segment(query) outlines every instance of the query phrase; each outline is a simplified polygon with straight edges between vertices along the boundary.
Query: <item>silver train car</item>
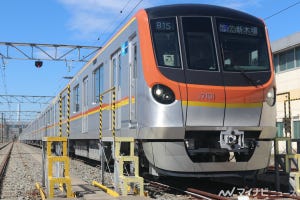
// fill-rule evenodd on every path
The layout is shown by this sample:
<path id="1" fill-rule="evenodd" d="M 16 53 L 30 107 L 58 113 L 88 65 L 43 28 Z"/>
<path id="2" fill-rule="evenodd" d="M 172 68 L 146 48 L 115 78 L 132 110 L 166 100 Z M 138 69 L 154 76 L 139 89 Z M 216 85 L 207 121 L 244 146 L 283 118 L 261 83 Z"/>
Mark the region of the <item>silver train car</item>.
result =
<path id="1" fill-rule="evenodd" d="M 262 20 L 242 12 L 218 6 L 193 4 L 183 4 L 154 7 L 138 11 L 78 73 L 70 82 L 71 94 L 70 105 L 71 109 L 70 124 L 70 152 L 83 157 L 99 160 L 99 94 L 112 87 L 116 87 L 116 135 L 123 137 L 134 137 L 142 166 L 151 174 L 161 176 L 195 177 L 212 176 L 232 176 L 250 174 L 260 172 L 268 166 L 271 150 L 271 141 L 275 136 L 275 106 L 276 89 L 271 51 L 266 26 Z M 40 144 L 42 137 L 59 135 L 59 102 L 57 97 L 41 115 L 24 129 L 19 139 L 26 143 Z M 103 100 L 103 136 L 111 136 L 111 97 L 108 93 Z M 66 136 L 67 90 L 62 90 L 62 104 L 63 132 Z"/>

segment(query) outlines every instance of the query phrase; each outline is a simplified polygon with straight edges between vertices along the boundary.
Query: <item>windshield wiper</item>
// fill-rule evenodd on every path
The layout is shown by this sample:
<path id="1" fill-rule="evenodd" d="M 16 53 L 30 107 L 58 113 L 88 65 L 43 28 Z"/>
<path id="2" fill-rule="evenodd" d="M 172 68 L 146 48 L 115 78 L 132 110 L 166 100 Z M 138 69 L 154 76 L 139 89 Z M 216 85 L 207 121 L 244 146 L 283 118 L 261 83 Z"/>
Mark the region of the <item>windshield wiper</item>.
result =
<path id="1" fill-rule="evenodd" d="M 257 80 L 256 82 L 244 72 L 245 71 L 241 69 L 237 71 L 239 71 L 253 86 L 258 87 L 260 80 Z"/>

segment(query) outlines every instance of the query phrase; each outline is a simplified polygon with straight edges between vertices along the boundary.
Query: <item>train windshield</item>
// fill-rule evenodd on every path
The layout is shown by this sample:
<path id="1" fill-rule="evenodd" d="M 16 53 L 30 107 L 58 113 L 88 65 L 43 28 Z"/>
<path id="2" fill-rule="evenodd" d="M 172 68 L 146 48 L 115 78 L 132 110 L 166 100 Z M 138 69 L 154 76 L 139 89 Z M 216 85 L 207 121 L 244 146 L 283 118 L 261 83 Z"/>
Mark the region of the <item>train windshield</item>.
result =
<path id="1" fill-rule="evenodd" d="M 159 66 L 169 67 L 176 68 L 181 68 L 180 57 L 180 53 L 178 40 L 177 25 L 176 19 L 175 17 L 171 17 L 169 18 L 160 18 L 151 20 L 151 27 L 153 40 L 156 56 L 157 62 Z"/>
<path id="2" fill-rule="evenodd" d="M 252 71 L 265 71 L 270 69 L 269 64 L 268 53 L 267 48 L 267 44 L 263 28 L 242 22 L 225 19 L 217 19 L 217 25 L 224 66 L 224 71 L 237 71 L 241 72 Z"/>
<path id="3" fill-rule="evenodd" d="M 214 45 L 214 41 L 212 27 L 211 18 L 205 17 L 183 17 L 182 22 L 184 38 L 185 47 L 187 63 L 189 69 L 196 70 L 214 71 L 218 70 L 217 66 L 216 53 Z"/>

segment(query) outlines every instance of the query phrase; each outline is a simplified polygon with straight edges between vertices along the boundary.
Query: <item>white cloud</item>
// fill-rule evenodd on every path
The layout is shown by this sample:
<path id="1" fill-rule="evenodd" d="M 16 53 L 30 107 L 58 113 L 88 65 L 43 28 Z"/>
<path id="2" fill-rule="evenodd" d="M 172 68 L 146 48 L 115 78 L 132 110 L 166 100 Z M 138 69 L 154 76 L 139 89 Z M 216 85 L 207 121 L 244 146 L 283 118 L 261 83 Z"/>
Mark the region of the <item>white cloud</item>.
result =
<path id="1" fill-rule="evenodd" d="M 68 28 L 73 32 L 75 37 L 94 40 L 101 35 L 101 38 L 103 38 L 102 36 L 112 32 L 116 27 L 127 15 L 130 11 L 136 4 L 140 0 L 130 0 L 128 6 L 127 4 L 128 1 L 112 0 L 57 0 L 64 5 L 66 9 L 71 13 L 71 17 L 67 23 Z M 123 12 L 119 12 L 124 8 Z M 124 6 L 127 5 L 125 9 Z"/>
<path id="2" fill-rule="evenodd" d="M 82 1 L 78 0 L 58 0 L 70 9 L 75 12 L 79 11 L 99 13 L 111 13 L 117 11 L 121 8 L 122 4 L 120 4 L 120 1 L 114 0 L 86 0 Z"/>
<path id="3" fill-rule="evenodd" d="M 111 18 L 107 18 L 99 17 L 99 15 L 94 14 L 80 11 L 82 12 L 77 12 L 77 13 L 73 15 L 72 19 L 69 21 L 68 25 L 70 29 L 76 32 L 77 31 L 79 31 L 80 34 L 87 35 L 90 33 L 96 32 L 97 30 L 100 34 L 100 31 L 104 31 L 105 28 L 108 27 L 111 20 Z"/>
<path id="4" fill-rule="evenodd" d="M 73 32 L 74 36 L 80 39 L 96 40 L 98 37 L 107 39 L 107 35 L 111 35 L 114 30 L 129 13 L 141 0 L 122 0 L 124 1 L 116 0 L 57 0 L 62 4 L 63 4 L 70 14 L 71 16 L 67 24 L 68 28 Z M 201 0 L 160 0 L 150 1 L 145 0 L 137 7 L 150 7 L 158 5 L 166 4 L 183 3 L 200 3 L 213 4 L 241 10 L 247 10 L 247 8 L 255 6 L 259 6 L 261 0 Z M 122 13 L 119 12 L 123 9 Z"/>

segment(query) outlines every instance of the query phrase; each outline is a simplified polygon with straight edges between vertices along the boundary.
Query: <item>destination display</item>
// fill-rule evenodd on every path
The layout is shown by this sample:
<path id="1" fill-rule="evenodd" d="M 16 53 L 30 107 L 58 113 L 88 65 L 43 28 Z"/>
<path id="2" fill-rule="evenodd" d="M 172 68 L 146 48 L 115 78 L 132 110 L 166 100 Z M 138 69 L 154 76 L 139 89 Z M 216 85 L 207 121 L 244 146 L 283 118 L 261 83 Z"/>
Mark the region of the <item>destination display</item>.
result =
<path id="1" fill-rule="evenodd" d="M 219 23 L 219 31 L 223 33 L 238 34 L 242 35 L 257 36 L 258 34 L 258 28 L 253 26 L 237 25 L 221 23 L 220 25 Z"/>
<path id="2" fill-rule="evenodd" d="M 155 31 L 159 32 L 164 31 L 172 31 L 176 30 L 176 20 L 173 18 L 167 18 L 162 19 L 156 19 L 155 22 L 154 27 L 153 27 Z"/>

